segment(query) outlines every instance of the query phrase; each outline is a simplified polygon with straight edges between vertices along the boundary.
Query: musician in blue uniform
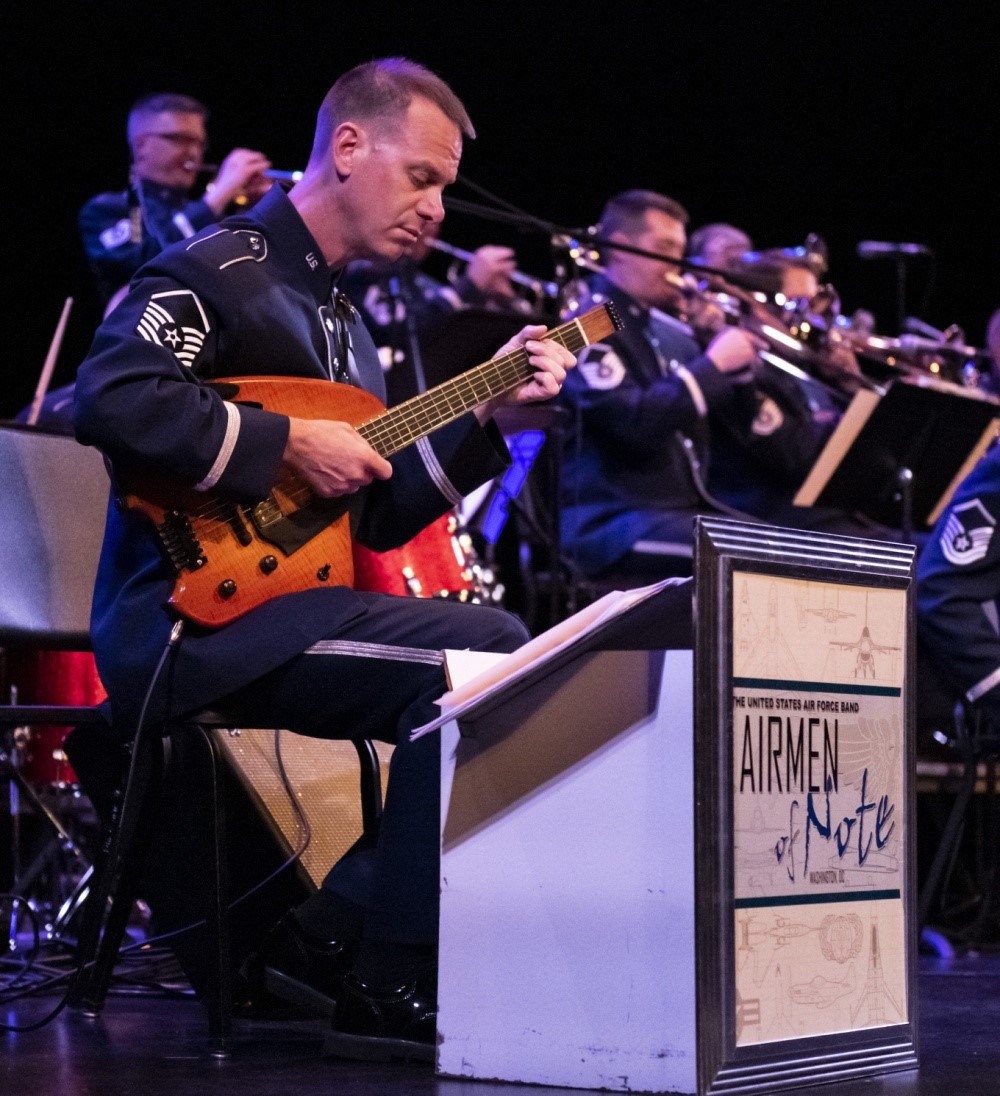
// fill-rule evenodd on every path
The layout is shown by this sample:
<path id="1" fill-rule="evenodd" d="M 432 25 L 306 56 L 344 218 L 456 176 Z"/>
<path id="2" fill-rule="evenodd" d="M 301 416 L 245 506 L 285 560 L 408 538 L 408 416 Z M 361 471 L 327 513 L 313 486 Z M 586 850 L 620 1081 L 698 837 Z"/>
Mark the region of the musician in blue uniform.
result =
<path id="1" fill-rule="evenodd" d="M 866 519 L 827 508 L 796 508 L 791 500 L 839 418 L 842 406 L 823 383 L 799 380 L 758 361 L 767 344 L 741 327 L 719 326 L 713 336 L 676 317 L 688 313 L 690 289 L 671 264 L 608 247 L 604 272 L 589 279 L 590 297 L 613 299 L 626 321 L 625 329 L 601 344 L 585 348 L 561 398 L 573 412 L 576 428 L 569 433 L 564 459 L 562 519 L 564 542 L 577 567 L 588 577 L 651 578 L 677 568 L 676 558 L 691 555 L 693 517 L 699 513 L 718 513 L 840 534 L 891 537 L 891 532 Z M 601 216 L 602 237 L 677 260 L 685 254 L 687 213 L 677 201 L 654 192 L 635 190 L 611 198 Z"/>
<path id="2" fill-rule="evenodd" d="M 960 486 L 932 532 L 917 564 L 917 613 L 918 635 L 922 651 L 932 659 L 954 691 L 979 707 L 992 727 L 1000 727 L 1000 636 L 997 613 L 1000 606 L 1000 537 L 995 533 L 1000 515 L 1000 449 L 995 445 L 981 459 Z"/>
<path id="3" fill-rule="evenodd" d="M 349 500 L 357 539 L 378 550 L 399 545 L 507 465 L 510 456 L 490 416 L 500 403 L 541 400 L 554 396 L 574 358 L 560 344 L 538 340 L 542 327 L 525 327 L 504 350 L 524 346 L 535 377 L 385 459 L 351 426 L 333 416 L 310 420 L 227 399 L 209 383 L 233 375 L 275 375 L 352 383 L 382 396 L 382 372 L 372 339 L 336 286 L 337 273 L 351 260 L 398 260 L 443 213 L 442 192 L 456 177 L 463 136 L 475 135 L 466 111 L 449 87 L 421 66 L 398 58 L 362 64 L 340 78 L 322 102 L 308 169 L 288 194 L 276 186 L 254 208 L 167 249 L 143 269 L 128 294 L 99 330 L 78 378 L 77 437 L 104 450 L 117 477 L 159 474 L 223 500 L 249 504 L 266 497 L 280 476 L 294 474 L 321 498 Z M 283 593 L 217 630 L 189 626 L 172 646 L 152 694 L 147 719 L 162 720 L 222 697 L 260 722 L 321 736 L 375 737 L 396 743 L 375 862 L 361 865 L 351 853 L 333 869 L 320 892 L 283 927 L 292 944 L 325 966 L 324 993 L 337 996 L 335 1050 L 370 1054 L 367 1042 L 385 1040 L 392 1053 L 433 1056 L 439 847 L 439 742 L 434 734 L 410 743 L 409 731 L 434 717 L 443 690 L 442 648 L 512 651 L 527 638 L 520 621 L 498 610 L 438 600 L 407 599 L 337 587 Z M 174 584 L 152 526 L 141 516 L 111 508 L 94 598 L 92 632 L 97 662 L 119 726 L 132 727 L 175 623 L 165 604 Z"/>
<path id="4" fill-rule="evenodd" d="M 586 304 L 608 298 L 618 306 L 625 328 L 604 342 L 585 348 L 560 397 L 573 414 L 574 428 L 568 431 L 562 481 L 563 542 L 579 568 L 590 577 L 609 571 L 654 575 L 664 565 L 664 555 L 690 556 L 693 516 L 706 508 L 693 481 L 685 446 L 689 440 L 698 455 L 704 452 L 709 412 L 732 404 L 752 381 L 748 370 L 758 348 L 752 337 L 736 327 L 725 328 L 702 351 L 689 328 L 669 314 L 681 301 L 675 268 L 656 260 L 608 248 L 605 272 L 589 278 Z M 634 189 L 610 199 L 601 216 L 602 237 L 679 260 L 685 252 L 687 213 L 677 201 L 654 192 Z"/>
<path id="5" fill-rule="evenodd" d="M 127 190 L 99 194 L 87 201 L 79 213 L 79 226 L 84 250 L 104 307 L 124 288 L 140 266 L 172 243 L 191 236 L 222 217 L 233 200 L 240 196 L 252 205 L 271 185 L 265 174 L 271 163 L 263 153 L 238 147 L 228 154 L 203 195 L 191 197 L 201 171 L 207 144 L 207 108 L 191 96 L 169 93 L 145 95 L 134 103 L 128 115 L 127 135 L 131 159 L 130 180 Z"/>

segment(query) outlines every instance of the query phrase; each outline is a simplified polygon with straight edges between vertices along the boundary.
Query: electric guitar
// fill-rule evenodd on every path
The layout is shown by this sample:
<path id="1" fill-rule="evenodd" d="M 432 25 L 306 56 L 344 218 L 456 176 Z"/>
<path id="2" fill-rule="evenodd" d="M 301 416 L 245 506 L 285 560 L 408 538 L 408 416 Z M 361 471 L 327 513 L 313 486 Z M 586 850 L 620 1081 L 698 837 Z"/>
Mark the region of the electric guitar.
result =
<path id="1" fill-rule="evenodd" d="M 348 513 L 352 496 L 321 499 L 294 473 L 285 470 L 264 500 L 250 506 L 168 481 L 147 477 L 125 478 L 119 497 L 124 508 L 144 514 L 152 523 L 175 576 L 170 604 L 180 616 L 205 627 L 221 627 L 278 595 L 324 586 L 353 584 L 353 566 Z M 230 377 L 215 385 L 225 398 L 295 417 L 349 422 L 378 453 L 386 458 L 483 404 L 524 384 L 534 373 L 523 347 L 481 364 L 389 410 L 374 396 L 361 388 L 321 380 L 277 377 Z M 573 352 L 622 328 L 613 304 L 605 303 L 546 333 L 545 339 L 554 339 Z"/>

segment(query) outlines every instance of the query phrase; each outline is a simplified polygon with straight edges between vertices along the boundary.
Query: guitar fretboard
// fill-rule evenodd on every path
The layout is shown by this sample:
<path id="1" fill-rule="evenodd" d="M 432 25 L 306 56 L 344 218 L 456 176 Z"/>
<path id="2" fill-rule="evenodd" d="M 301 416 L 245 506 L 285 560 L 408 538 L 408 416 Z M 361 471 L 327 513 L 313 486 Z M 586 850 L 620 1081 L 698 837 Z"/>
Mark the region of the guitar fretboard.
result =
<path id="1" fill-rule="evenodd" d="M 486 402 L 514 389 L 530 379 L 534 371 L 524 348 L 520 348 L 488 361 L 397 406 L 358 427 L 358 432 L 381 455 L 386 458 Z M 543 339 L 556 341 L 575 354 L 590 342 L 585 324 L 591 312 L 545 333 Z"/>

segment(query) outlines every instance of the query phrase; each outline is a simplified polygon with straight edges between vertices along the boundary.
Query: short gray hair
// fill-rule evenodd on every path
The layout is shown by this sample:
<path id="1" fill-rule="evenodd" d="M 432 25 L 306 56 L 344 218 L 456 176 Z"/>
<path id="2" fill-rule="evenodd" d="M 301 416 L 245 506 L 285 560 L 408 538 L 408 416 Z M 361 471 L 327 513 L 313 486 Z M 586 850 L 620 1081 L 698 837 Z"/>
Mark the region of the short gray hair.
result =
<path id="1" fill-rule="evenodd" d="M 127 122 L 127 137 L 130 145 L 134 142 L 135 138 L 141 134 L 145 123 L 150 117 L 164 113 L 199 114 L 206 123 L 209 115 L 207 107 L 194 97 L 176 93 L 153 93 L 139 98 L 130 109 Z"/>

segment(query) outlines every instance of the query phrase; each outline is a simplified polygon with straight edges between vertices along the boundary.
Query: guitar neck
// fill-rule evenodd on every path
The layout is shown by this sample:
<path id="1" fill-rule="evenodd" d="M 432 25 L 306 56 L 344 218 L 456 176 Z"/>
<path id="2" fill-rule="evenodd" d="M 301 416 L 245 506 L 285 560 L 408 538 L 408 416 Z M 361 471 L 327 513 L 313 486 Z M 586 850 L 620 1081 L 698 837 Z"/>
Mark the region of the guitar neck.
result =
<path id="1" fill-rule="evenodd" d="M 476 366 L 460 375 L 400 404 L 358 427 L 358 432 L 381 455 L 386 458 L 489 401 L 515 389 L 529 380 L 534 373 L 527 351 L 522 347 Z M 575 354 L 585 346 L 620 329 L 621 323 L 612 303 L 601 305 L 545 334 L 543 339 L 556 341 Z"/>

